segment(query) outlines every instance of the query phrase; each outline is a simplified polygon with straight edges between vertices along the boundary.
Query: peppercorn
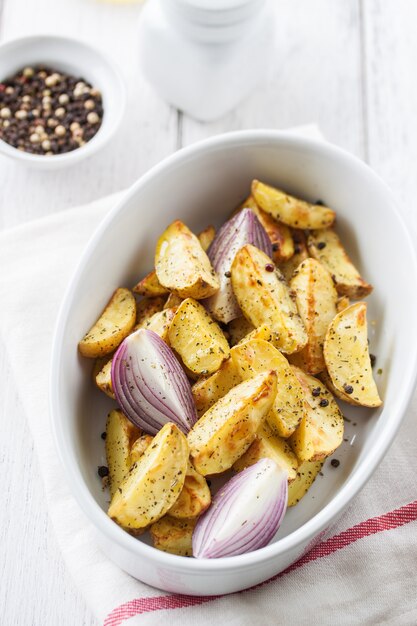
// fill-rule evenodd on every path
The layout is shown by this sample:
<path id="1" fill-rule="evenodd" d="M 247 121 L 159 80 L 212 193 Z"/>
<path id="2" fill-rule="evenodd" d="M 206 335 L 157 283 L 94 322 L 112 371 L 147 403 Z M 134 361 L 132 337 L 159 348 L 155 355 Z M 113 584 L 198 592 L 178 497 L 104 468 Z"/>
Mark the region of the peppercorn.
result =
<path id="1" fill-rule="evenodd" d="M 340 463 L 341 462 L 337 459 L 332 459 L 331 462 L 331 466 L 335 468 L 339 467 Z"/>
<path id="2" fill-rule="evenodd" d="M 353 389 L 352 385 L 345 384 L 344 383 L 343 388 L 346 394 L 350 394 L 349 395 L 353 393 Z"/>
<path id="3" fill-rule="evenodd" d="M 107 433 L 105 431 L 101 433 L 101 438 L 104 440 L 106 440 Z"/>
<path id="4" fill-rule="evenodd" d="M 226 278 L 230 278 L 231 277 L 231 273 L 230 271 L 226 271 L 224 274 L 224 275 Z"/>
<path id="5" fill-rule="evenodd" d="M 329 401 L 327 399 L 323 398 L 322 398 L 319 403 L 319 406 L 322 407 L 327 407 L 329 405 Z"/>
<path id="6" fill-rule="evenodd" d="M 320 250 L 324 249 L 326 247 L 326 243 L 324 242 L 320 242 L 317 244 L 317 248 Z"/>
<path id="7" fill-rule="evenodd" d="M 376 360 L 376 356 L 374 354 L 370 354 L 370 358 L 371 366 L 373 367 L 375 364 Z"/>
<path id="8" fill-rule="evenodd" d="M 317 387 L 312 389 L 312 393 L 313 397 L 317 397 L 319 396 L 321 391 L 320 387 Z"/>
<path id="9" fill-rule="evenodd" d="M 274 270 L 275 269 L 273 264 L 269 263 L 265 265 L 265 270 L 268 272 L 273 272 Z"/>
<path id="10" fill-rule="evenodd" d="M 99 466 L 98 469 L 98 474 L 100 478 L 104 478 L 109 475 L 109 470 L 107 466 Z"/>

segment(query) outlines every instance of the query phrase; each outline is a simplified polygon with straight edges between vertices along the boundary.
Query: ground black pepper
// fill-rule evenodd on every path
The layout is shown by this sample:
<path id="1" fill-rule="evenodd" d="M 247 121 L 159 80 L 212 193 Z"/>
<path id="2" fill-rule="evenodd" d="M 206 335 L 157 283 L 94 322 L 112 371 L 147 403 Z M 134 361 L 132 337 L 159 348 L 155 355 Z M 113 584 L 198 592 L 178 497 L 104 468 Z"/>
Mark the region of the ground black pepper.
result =
<path id="1" fill-rule="evenodd" d="M 94 137 L 101 125 L 103 117 L 103 107 L 101 93 L 85 80 L 42 66 L 25 68 L 0 83 L 0 138 L 15 148 L 29 153 L 48 156 L 65 153 L 79 148 Z"/>

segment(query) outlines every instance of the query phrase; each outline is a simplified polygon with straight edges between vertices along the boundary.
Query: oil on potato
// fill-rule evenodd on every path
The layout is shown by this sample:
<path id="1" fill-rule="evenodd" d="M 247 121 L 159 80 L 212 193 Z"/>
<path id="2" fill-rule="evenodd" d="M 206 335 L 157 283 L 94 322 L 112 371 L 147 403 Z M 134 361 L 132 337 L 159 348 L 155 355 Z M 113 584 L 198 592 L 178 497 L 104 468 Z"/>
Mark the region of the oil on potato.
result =
<path id="1" fill-rule="evenodd" d="M 181 303 L 176 311 L 170 326 L 168 335 L 170 345 L 180 356 L 185 366 L 193 373 L 199 375 L 205 375 L 210 374 L 218 370 L 224 360 L 228 358 L 230 350 L 226 337 L 218 325 L 209 315 L 204 307 L 194 299 L 188 298 Z"/>
<path id="2" fill-rule="evenodd" d="M 313 484 L 323 465 L 323 461 L 304 461 L 299 466 L 295 480 L 290 483 L 288 489 L 288 507 L 295 506 L 304 496 Z"/>
<path id="3" fill-rule="evenodd" d="M 178 498 L 172 507 L 168 511 L 169 516 L 179 519 L 188 519 L 195 518 L 202 514 L 210 505 L 211 501 L 211 493 L 207 483 L 206 479 L 195 470 L 191 463 L 189 462 L 183 488 Z"/>
<path id="4" fill-rule="evenodd" d="M 231 357 L 239 374 L 243 380 L 249 379 L 256 374 L 263 371 L 272 370 L 277 373 L 277 392 L 275 400 L 266 418 L 269 425 L 277 436 L 288 438 L 295 430 L 306 412 L 303 390 L 286 358 L 272 345 L 266 341 L 254 339 L 231 348 Z"/>
<path id="5" fill-rule="evenodd" d="M 141 434 L 140 429 L 133 425 L 120 410 L 112 410 L 108 416 L 106 426 L 106 453 L 107 463 L 109 470 L 109 478 L 110 494 L 112 498 L 130 469 L 131 465 L 131 460 L 130 453 L 132 444 Z"/>
<path id="6" fill-rule="evenodd" d="M 203 476 L 220 473 L 230 468 L 239 457 L 244 454 L 254 439 L 258 430 L 266 415 L 271 408 L 275 398 L 277 389 L 277 377 L 274 371 L 263 372 L 248 380 L 236 386 L 208 410 L 195 424 L 187 436 L 190 448 L 191 459 L 196 470 Z"/>
<path id="7" fill-rule="evenodd" d="M 289 441 L 300 462 L 305 461 L 320 461 L 334 452 L 342 442 L 344 429 L 343 417 L 332 395 L 321 381 L 292 365 L 293 370 L 304 390 L 308 411 Z"/>
<path id="8" fill-rule="evenodd" d="M 382 403 L 373 376 L 368 344 L 368 338 L 366 314 L 366 303 L 360 302 L 352 305 L 343 310 L 333 320 L 328 329 L 324 345 L 324 356 L 328 372 L 335 389 L 341 393 L 350 396 L 352 401 L 362 406 L 371 407 L 379 407 Z"/>
<path id="9" fill-rule="evenodd" d="M 165 287 L 179 296 L 185 298 L 203 299 L 212 295 L 218 291 L 220 284 L 217 276 L 197 237 L 180 220 L 176 220 L 166 229 L 159 239 L 156 247 L 155 258 L 155 268 L 159 282 Z"/>
<path id="10" fill-rule="evenodd" d="M 258 181 L 254 180 L 251 187 L 252 193 L 258 206 L 274 218 L 292 227 L 300 229 L 316 229 L 328 227 L 335 221 L 335 212 L 329 208 L 322 205 L 311 204 L 289 195 L 282 191 Z"/>
<path id="11" fill-rule="evenodd" d="M 290 284 L 291 289 L 295 292 L 297 308 L 306 329 L 308 337 L 308 342 L 302 350 L 290 357 L 291 362 L 313 375 L 322 372 L 326 367 L 323 354 L 323 345 L 327 330 L 336 313 L 337 293 L 329 273 L 316 259 L 308 258 L 298 267 Z"/>
<path id="12" fill-rule="evenodd" d="M 315 231 L 310 233 L 308 237 L 308 246 L 310 255 L 319 261 L 331 274 L 336 286 L 337 291 L 339 295 L 345 295 L 353 299 L 359 299 L 365 297 L 371 293 L 373 287 L 362 278 L 359 272 L 353 264 L 336 233 L 333 229 L 328 228 Z"/>
<path id="13" fill-rule="evenodd" d="M 115 292 L 103 311 L 100 317 L 81 340 L 78 345 L 80 353 L 86 357 L 95 358 L 104 356 L 113 352 L 134 327 L 136 316 L 136 301 L 131 291 L 125 288 L 118 288 Z"/>
<path id="14" fill-rule="evenodd" d="M 192 536 L 197 519 L 192 519 L 188 520 L 182 519 L 177 519 L 166 515 L 151 526 L 150 531 L 154 548 L 176 555 L 188 557 L 192 557 Z"/>
<path id="15" fill-rule="evenodd" d="M 214 404 L 234 387 L 242 382 L 242 380 L 231 358 L 229 358 L 223 362 L 218 370 L 210 376 L 201 378 L 195 382 L 192 388 L 193 397 L 197 410 L 199 416 L 203 415 Z"/>
<path id="16" fill-rule="evenodd" d="M 142 530 L 159 519 L 170 509 L 178 497 L 183 487 L 188 464 L 189 451 L 187 441 L 182 432 L 172 423 L 166 423 L 154 438 L 152 443 L 133 466 L 114 494 L 108 511 L 108 515 L 127 530 Z"/>
<path id="17" fill-rule="evenodd" d="M 231 277 L 233 289 L 237 300 L 246 318 L 256 327 L 266 324 L 275 334 L 274 344 L 287 354 L 301 350 L 307 343 L 307 334 L 294 302 L 291 297 L 288 286 L 279 270 L 275 268 L 268 256 L 254 246 L 246 244 L 235 256 L 231 269 Z"/>

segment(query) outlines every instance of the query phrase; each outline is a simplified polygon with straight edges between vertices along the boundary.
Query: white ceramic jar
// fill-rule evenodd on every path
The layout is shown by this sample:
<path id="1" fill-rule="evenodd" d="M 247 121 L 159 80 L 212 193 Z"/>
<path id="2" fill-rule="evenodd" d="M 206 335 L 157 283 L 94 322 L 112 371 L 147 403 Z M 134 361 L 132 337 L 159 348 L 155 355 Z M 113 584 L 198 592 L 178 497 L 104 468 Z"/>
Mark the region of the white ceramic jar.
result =
<path id="1" fill-rule="evenodd" d="M 140 58 L 143 72 L 159 94 L 172 105 L 201 121 L 210 121 L 220 117 L 235 107 L 266 75 L 273 44 L 274 22 L 270 0 L 152 0 L 145 5 L 141 14 L 139 32 Z"/>

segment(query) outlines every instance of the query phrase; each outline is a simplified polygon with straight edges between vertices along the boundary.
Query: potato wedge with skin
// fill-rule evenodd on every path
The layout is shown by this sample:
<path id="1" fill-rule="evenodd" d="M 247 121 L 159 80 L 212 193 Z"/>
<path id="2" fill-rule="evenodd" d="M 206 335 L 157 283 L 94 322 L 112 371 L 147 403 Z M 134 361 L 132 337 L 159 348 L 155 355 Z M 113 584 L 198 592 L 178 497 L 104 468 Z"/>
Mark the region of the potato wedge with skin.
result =
<path id="1" fill-rule="evenodd" d="M 337 293 L 329 273 L 316 259 L 308 258 L 298 267 L 290 284 L 291 289 L 295 292 L 297 308 L 306 329 L 308 337 L 308 342 L 302 350 L 290 357 L 291 362 L 313 375 L 323 371 L 326 367 L 323 354 L 323 344 L 329 325 L 337 313 L 336 307 Z"/>
<path id="2" fill-rule="evenodd" d="M 172 308 L 170 309 L 164 309 L 156 313 L 151 317 L 145 320 L 136 326 L 135 329 L 144 328 L 148 330 L 151 330 L 158 334 L 166 343 L 169 343 L 169 337 L 168 339 L 169 331 L 170 327 L 176 313 L 176 309 Z"/>
<path id="3" fill-rule="evenodd" d="M 309 408 L 307 414 L 301 421 L 298 427 L 289 440 L 290 444 L 300 461 L 318 461 L 324 459 L 335 451 L 343 441 L 344 423 L 343 417 L 332 395 L 321 381 L 292 365 L 293 370 L 305 392 L 305 398 Z"/>
<path id="4" fill-rule="evenodd" d="M 183 487 L 188 464 L 189 451 L 187 441 L 183 433 L 172 423 L 166 423 L 154 438 L 152 443 L 145 451 L 137 463 L 133 464 L 128 474 L 114 494 L 109 507 L 108 514 L 114 521 L 128 530 L 137 530 L 142 529 L 160 519 L 171 507 L 178 497 Z"/>
<path id="5" fill-rule="evenodd" d="M 256 328 L 264 324 L 270 328 L 275 334 L 274 344 L 287 354 L 301 350 L 307 343 L 307 334 L 303 324 L 284 278 L 277 268 L 273 269 L 272 261 L 267 255 L 252 245 L 246 244 L 236 255 L 232 264 L 231 271 L 232 286 L 237 300 L 245 316 Z"/>
<path id="6" fill-rule="evenodd" d="M 354 406 L 360 406 L 360 404 L 353 399 L 350 395 L 337 389 L 334 385 L 327 370 L 325 370 L 320 373 L 319 378 L 326 386 L 332 394 L 341 400 L 345 402 Z"/>
<path id="7" fill-rule="evenodd" d="M 341 296 L 338 300 L 336 304 L 337 313 L 339 313 L 351 305 L 351 304 L 350 300 L 348 296 Z"/>
<path id="8" fill-rule="evenodd" d="M 169 309 L 170 308 L 174 309 L 178 308 L 178 307 L 184 299 L 176 295 L 177 294 L 170 293 L 165 303 L 163 308 L 165 309 Z"/>
<path id="9" fill-rule="evenodd" d="M 145 297 L 140 300 L 137 305 L 136 320 L 136 329 L 141 324 L 152 317 L 156 313 L 163 310 L 166 299 L 163 295 L 158 297 Z"/>
<path id="10" fill-rule="evenodd" d="M 335 212 L 326 206 L 312 204 L 292 196 L 278 189 L 255 180 L 253 180 L 251 190 L 253 195 L 258 206 L 277 220 L 294 228 L 303 229 L 316 229 L 328 227 L 335 221 Z"/>
<path id="11" fill-rule="evenodd" d="M 159 282 L 168 289 L 183 298 L 203 299 L 212 295 L 218 291 L 220 284 L 217 276 L 197 237 L 179 220 L 175 220 L 164 232 L 159 239 L 156 247 L 155 260 L 155 268 Z"/>
<path id="12" fill-rule="evenodd" d="M 210 376 L 199 379 L 192 387 L 192 392 L 197 411 L 200 417 L 219 400 L 234 387 L 242 382 L 242 380 L 231 358 L 229 358 L 222 363 L 219 369 Z"/>
<path id="13" fill-rule="evenodd" d="M 135 323 L 136 315 L 136 302 L 132 293 L 127 288 L 118 288 L 115 292 L 103 311 L 99 318 L 78 344 L 79 350 L 83 356 L 91 358 L 101 357 L 113 352 L 131 331 Z"/>
<path id="14" fill-rule="evenodd" d="M 145 451 L 153 441 L 153 437 L 151 435 L 143 434 L 136 439 L 132 445 L 130 451 L 130 466 L 131 466 L 138 461 Z"/>
<path id="15" fill-rule="evenodd" d="M 188 519 L 195 518 L 202 514 L 210 505 L 211 501 L 211 493 L 207 483 L 206 479 L 195 470 L 191 463 L 189 463 L 183 488 L 178 498 L 172 507 L 168 510 L 168 515 L 177 519 Z"/>
<path id="16" fill-rule="evenodd" d="M 207 251 L 211 244 L 214 239 L 216 232 L 215 228 L 211 225 L 209 225 L 202 231 L 197 235 L 198 238 L 201 246 L 205 252 Z"/>
<path id="17" fill-rule="evenodd" d="M 239 374 L 243 380 L 247 380 L 256 374 L 263 371 L 274 370 L 277 375 L 277 393 L 272 407 L 266 417 L 266 421 L 275 434 L 281 437 L 288 438 L 295 430 L 306 413 L 305 394 L 287 359 L 271 344 L 263 340 L 251 340 L 232 348 L 231 357 Z"/>
<path id="18" fill-rule="evenodd" d="M 298 461 L 296 456 L 287 442 L 282 438 L 275 435 L 265 422 L 260 428 L 254 441 L 248 449 L 233 465 L 233 469 L 239 472 L 263 458 L 269 458 L 275 461 L 278 466 L 286 470 L 288 475 L 288 481 L 291 482 L 296 478 L 297 474 Z"/>
<path id="19" fill-rule="evenodd" d="M 194 374 L 203 375 L 210 374 L 218 370 L 224 360 L 228 358 L 230 351 L 229 345 L 223 332 L 219 326 L 209 315 L 204 307 L 194 299 L 188 298 L 182 302 L 176 311 L 170 326 L 168 334 L 170 345 L 180 356 L 185 366 Z"/>
<path id="20" fill-rule="evenodd" d="M 168 295 L 169 290 L 164 287 L 160 284 L 156 274 L 155 270 L 153 270 L 134 286 L 132 290 L 133 292 L 144 296 L 155 297 L 159 296 Z"/>
<path id="21" fill-rule="evenodd" d="M 236 386 L 208 410 L 195 424 L 187 436 L 190 448 L 191 459 L 196 470 L 203 476 L 220 473 L 230 468 L 239 457 L 244 454 L 254 439 L 259 428 L 275 399 L 277 388 L 277 377 L 274 371 L 263 372 L 248 380 Z"/>
<path id="22" fill-rule="evenodd" d="M 246 336 L 255 329 L 254 325 L 250 322 L 244 317 L 240 317 L 228 323 L 227 328 L 229 333 L 230 341 L 230 345 L 233 346 L 237 344 Z"/>
<path id="23" fill-rule="evenodd" d="M 362 406 L 371 407 L 379 407 L 382 403 L 373 376 L 368 344 L 366 312 L 367 307 L 365 302 L 359 302 L 345 309 L 334 318 L 328 329 L 324 345 L 324 356 L 328 372 L 335 388 L 340 392 L 350 396 L 351 400 Z"/>
<path id="24" fill-rule="evenodd" d="M 263 324 L 257 328 L 255 328 L 240 340 L 237 345 L 240 345 L 249 341 L 258 339 L 263 340 L 274 343 L 276 340 L 276 336 L 267 325 Z"/>
<path id="25" fill-rule="evenodd" d="M 118 488 L 130 470 L 131 465 L 130 452 L 132 444 L 141 434 L 140 429 L 133 425 L 120 410 L 112 410 L 108 416 L 106 426 L 106 438 L 105 442 L 107 463 L 109 471 L 109 477 L 110 495 L 113 497 Z"/>
<path id="26" fill-rule="evenodd" d="M 312 485 L 315 479 L 321 470 L 324 461 L 303 461 L 298 468 L 296 478 L 288 487 L 288 507 L 294 506 L 302 499 Z"/>
<path id="27" fill-rule="evenodd" d="M 98 388 L 106 394 L 109 398 L 115 399 L 115 395 L 113 389 L 112 383 L 111 374 L 112 359 L 109 359 L 95 377 L 95 381 Z"/>
<path id="28" fill-rule="evenodd" d="M 173 554 L 192 557 L 192 537 L 197 519 L 186 520 L 178 519 L 166 515 L 153 524 L 150 530 L 154 548 Z"/>
<path id="29" fill-rule="evenodd" d="M 358 299 L 368 296 L 372 291 L 373 287 L 363 279 L 349 257 L 338 236 L 333 229 L 322 229 L 310 233 L 308 237 L 308 246 L 310 255 L 319 261 L 331 274 L 336 286 L 337 291 L 339 295 L 345 295 L 353 299 Z"/>
<path id="30" fill-rule="evenodd" d="M 294 255 L 289 259 L 279 263 L 279 268 L 288 283 L 289 283 L 293 276 L 295 271 L 303 261 L 309 257 L 304 231 L 296 229 L 292 229 L 292 236 L 294 244 Z"/>

